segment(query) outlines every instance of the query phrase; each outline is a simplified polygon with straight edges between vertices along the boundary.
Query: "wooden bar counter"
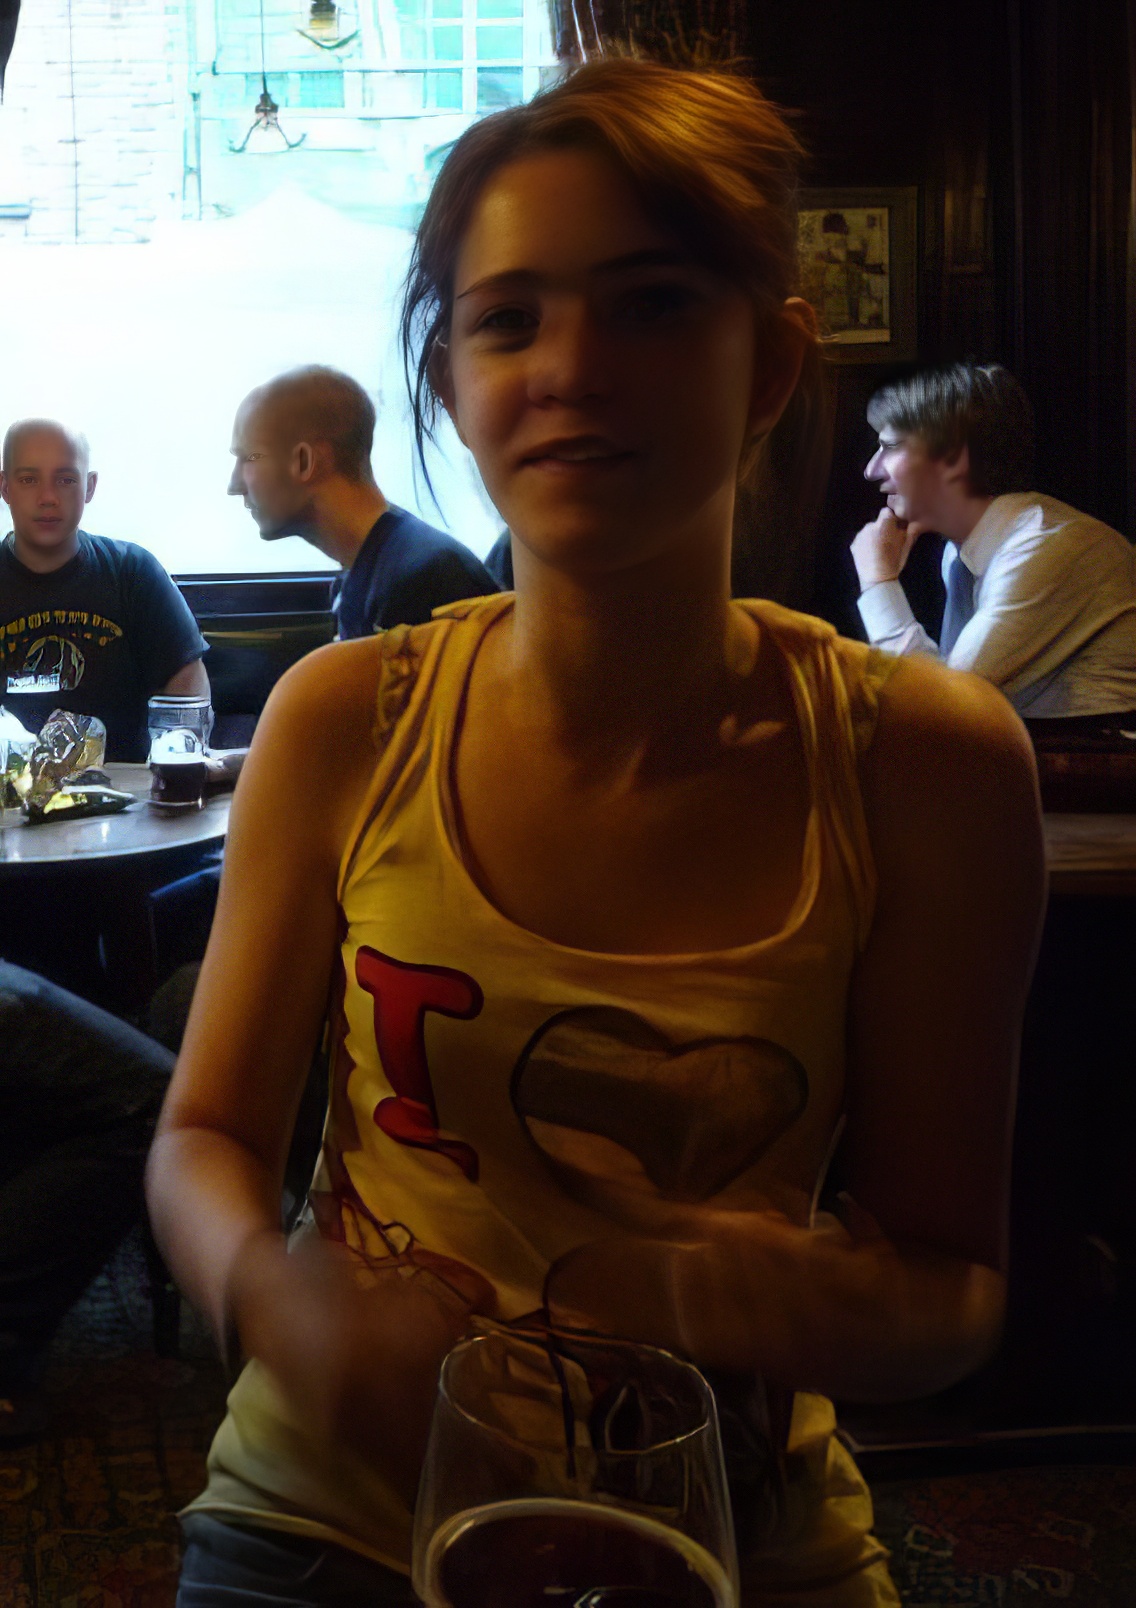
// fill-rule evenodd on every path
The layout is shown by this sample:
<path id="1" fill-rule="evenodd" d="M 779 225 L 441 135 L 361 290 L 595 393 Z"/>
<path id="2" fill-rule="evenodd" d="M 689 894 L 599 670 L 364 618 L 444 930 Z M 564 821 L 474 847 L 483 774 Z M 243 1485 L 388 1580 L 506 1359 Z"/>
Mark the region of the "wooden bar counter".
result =
<path id="1" fill-rule="evenodd" d="M 1136 814 L 1086 813 L 1047 813 L 1044 818 L 1047 860 L 1052 894 L 1065 897 L 1124 897 L 1136 894 Z"/>

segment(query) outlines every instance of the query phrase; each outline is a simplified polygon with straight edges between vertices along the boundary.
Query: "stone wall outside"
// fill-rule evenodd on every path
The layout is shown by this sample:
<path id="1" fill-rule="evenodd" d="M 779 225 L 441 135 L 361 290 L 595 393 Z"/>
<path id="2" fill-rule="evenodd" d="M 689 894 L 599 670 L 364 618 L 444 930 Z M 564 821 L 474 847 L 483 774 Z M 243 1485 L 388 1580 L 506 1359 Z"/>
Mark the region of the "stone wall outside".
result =
<path id="1" fill-rule="evenodd" d="M 183 6 L 164 0 L 38 0 L 23 6 L 0 114 L 0 240 L 17 234 L 37 243 L 113 244 L 147 241 L 157 221 L 181 216 L 187 46 Z"/>

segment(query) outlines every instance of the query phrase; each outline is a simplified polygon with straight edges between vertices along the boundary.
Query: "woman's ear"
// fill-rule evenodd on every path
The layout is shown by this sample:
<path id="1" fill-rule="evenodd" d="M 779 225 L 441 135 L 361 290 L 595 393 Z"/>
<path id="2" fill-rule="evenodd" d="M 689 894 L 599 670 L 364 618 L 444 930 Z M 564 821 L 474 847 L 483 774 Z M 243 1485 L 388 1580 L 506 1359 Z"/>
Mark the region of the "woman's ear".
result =
<path id="1" fill-rule="evenodd" d="M 436 337 L 432 344 L 430 358 L 427 365 L 427 378 L 431 388 L 443 407 L 463 445 L 468 446 L 459 422 L 452 379 L 448 343 Z"/>
<path id="2" fill-rule="evenodd" d="M 759 325 L 755 349 L 754 380 L 751 395 L 749 422 L 749 441 L 755 442 L 769 433 L 780 418 L 798 382 L 806 351 L 819 338 L 815 310 L 801 297 L 792 297 L 787 299 L 779 311 Z"/>

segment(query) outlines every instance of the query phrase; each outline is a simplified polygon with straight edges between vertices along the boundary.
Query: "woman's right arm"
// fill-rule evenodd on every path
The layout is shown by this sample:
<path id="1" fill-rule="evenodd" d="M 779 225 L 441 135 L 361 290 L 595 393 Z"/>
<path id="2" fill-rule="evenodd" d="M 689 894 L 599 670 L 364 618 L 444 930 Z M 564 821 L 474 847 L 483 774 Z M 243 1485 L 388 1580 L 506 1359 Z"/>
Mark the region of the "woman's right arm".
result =
<path id="1" fill-rule="evenodd" d="M 147 1195 L 155 1233 L 172 1270 L 191 1300 L 207 1314 L 219 1341 L 228 1348 L 234 1331 L 233 1277 L 253 1239 L 282 1248 L 280 1209 L 283 1170 L 295 1116 L 325 1010 L 336 947 L 336 880 L 340 856 L 376 760 L 372 734 L 378 666 L 378 644 L 373 640 L 331 646 L 304 659 L 281 680 L 267 704 L 234 798 L 218 907 L 183 1044 L 148 1166 Z"/>
<path id="2" fill-rule="evenodd" d="M 334 1446 L 350 1446 L 381 1466 L 412 1502 L 433 1409 L 440 1361 L 466 1328 L 473 1305 L 485 1298 L 482 1280 L 471 1274 L 469 1292 L 390 1272 L 371 1290 L 358 1288 L 350 1254 L 311 1235 L 289 1250 L 280 1227 L 283 1172 L 295 1116 L 326 1007 L 338 939 L 337 877 L 340 860 L 377 761 L 373 736 L 379 646 L 374 638 L 330 646 L 306 658 L 282 679 L 265 709 L 235 796 L 219 903 L 183 1046 L 150 1157 L 146 1194 L 158 1241 L 181 1287 L 209 1318 L 227 1359 L 248 1355 L 263 1363 L 312 1432 Z"/>

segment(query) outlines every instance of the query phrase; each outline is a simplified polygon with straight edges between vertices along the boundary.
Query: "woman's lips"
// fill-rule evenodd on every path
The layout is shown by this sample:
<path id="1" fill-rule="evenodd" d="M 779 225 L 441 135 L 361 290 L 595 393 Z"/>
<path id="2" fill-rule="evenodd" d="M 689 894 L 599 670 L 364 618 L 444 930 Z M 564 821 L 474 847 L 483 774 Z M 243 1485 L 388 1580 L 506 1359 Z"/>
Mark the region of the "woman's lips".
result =
<path id="1" fill-rule="evenodd" d="M 631 452 L 606 442 L 582 440 L 578 442 L 551 443 L 528 454 L 521 461 L 522 467 L 566 475 L 591 474 L 607 471 L 625 464 L 633 456 Z"/>
<path id="2" fill-rule="evenodd" d="M 631 459 L 631 454 L 624 453 L 611 456 L 572 460 L 563 459 L 552 456 L 524 460 L 524 467 L 537 469 L 542 472 L 576 476 L 609 472 L 626 464 Z"/>

